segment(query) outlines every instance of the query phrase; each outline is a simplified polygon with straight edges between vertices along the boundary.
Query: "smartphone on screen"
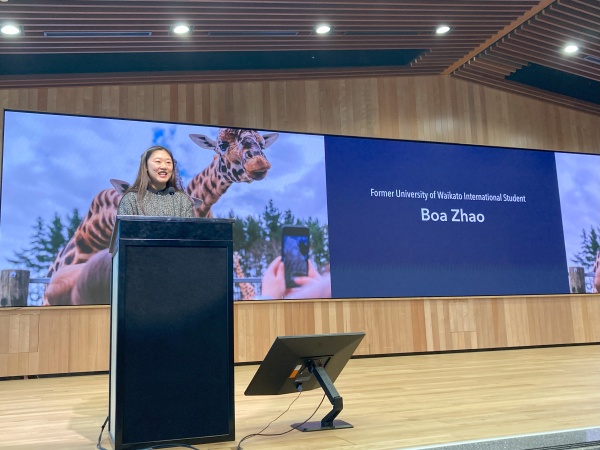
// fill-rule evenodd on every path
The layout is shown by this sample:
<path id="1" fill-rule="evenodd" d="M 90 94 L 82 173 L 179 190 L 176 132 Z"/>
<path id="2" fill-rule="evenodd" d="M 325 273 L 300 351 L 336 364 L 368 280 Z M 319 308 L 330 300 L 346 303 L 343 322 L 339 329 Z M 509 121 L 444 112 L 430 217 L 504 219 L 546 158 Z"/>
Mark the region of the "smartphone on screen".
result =
<path id="1" fill-rule="evenodd" d="M 293 281 L 294 277 L 304 276 L 308 276 L 308 265 L 310 241 L 308 227 L 302 226 L 282 226 L 282 260 L 284 264 L 286 288 L 291 288 L 299 286 Z"/>

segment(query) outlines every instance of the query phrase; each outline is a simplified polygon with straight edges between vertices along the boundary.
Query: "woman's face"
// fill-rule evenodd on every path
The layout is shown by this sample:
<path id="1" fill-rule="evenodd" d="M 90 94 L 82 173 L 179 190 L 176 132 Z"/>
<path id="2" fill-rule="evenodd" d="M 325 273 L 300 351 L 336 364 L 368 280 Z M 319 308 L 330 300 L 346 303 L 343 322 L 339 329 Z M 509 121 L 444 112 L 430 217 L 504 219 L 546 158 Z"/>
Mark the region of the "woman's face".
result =
<path id="1" fill-rule="evenodd" d="M 173 162 L 168 152 L 162 150 L 158 150 L 153 152 L 147 162 L 148 169 L 148 173 L 150 180 L 150 186 L 157 190 L 161 190 L 165 188 L 173 173 Z"/>

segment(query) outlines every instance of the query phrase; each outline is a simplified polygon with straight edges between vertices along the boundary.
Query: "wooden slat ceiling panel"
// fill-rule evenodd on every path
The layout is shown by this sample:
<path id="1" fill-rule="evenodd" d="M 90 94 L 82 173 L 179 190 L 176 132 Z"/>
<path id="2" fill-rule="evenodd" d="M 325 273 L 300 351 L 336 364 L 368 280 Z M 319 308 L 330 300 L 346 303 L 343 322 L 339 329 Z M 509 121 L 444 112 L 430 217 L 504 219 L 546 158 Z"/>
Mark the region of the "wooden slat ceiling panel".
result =
<path id="1" fill-rule="evenodd" d="M 513 74 L 532 63 L 591 80 L 600 81 L 600 65 L 584 57 L 600 57 L 600 0 L 386 0 L 310 0 L 296 1 L 274 0 L 197 0 L 181 1 L 159 0 L 63 0 L 9 0 L 0 4 L 0 23 L 13 22 L 23 27 L 25 35 L 13 38 L 0 36 L 0 87 L 51 86 L 116 83 L 135 83 L 276 80 L 310 78 L 421 75 L 448 74 L 471 82 L 551 101 L 596 114 L 600 113 L 599 105 L 506 80 Z M 239 67 L 234 69 L 142 71 L 125 69 L 100 73 L 61 73 L 60 69 L 23 73 L 2 69 L 2 58 L 10 62 L 20 55 L 33 58 L 37 55 L 103 55 L 134 54 L 157 58 L 161 54 L 254 54 L 280 52 L 290 59 L 301 52 L 362 52 L 361 55 L 403 50 L 420 52 L 409 64 L 377 62 L 366 66 L 314 66 L 261 69 Z M 46 33 L 148 32 L 148 36 L 88 36 L 48 37 Z M 192 35 L 184 38 L 169 34 L 170 27 L 181 20 L 194 27 Z M 566 57 L 558 51 L 570 39 L 582 48 L 581 54 Z M 328 36 L 315 35 L 314 26 L 325 21 L 334 29 Z M 435 34 L 435 27 L 446 23 L 453 29 L 442 37 Z"/>
<path id="2" fill-rule="evenodd" d="M 536 64 L 555 71 L 557 76 L 572 75 L 579 77 L 585 86 L 585 82 L 600 82 L 600 2 L 596 0 L 560 0 L 555 2 L 534 17 L 516 28 L 482 52 L 476 55 L 466 64 L 454 71 L 453 76 L 545 100 L 553 101 L 596 114 L 600 113 L 600 104 L 567 97 L 561 94 L 532 86 L 509 81 L 505 77 L 530 64 Z M 579 53 L 568 56 L 562 52 L 563 47 L 569 43 L 577 44 L 581 49 Z M 494 71 L 490 67 L 490 61 L 495 62 Z M 597 62 L 591 61 L 590 57 L 597 57 Z M 504 71 L 497 66 L 498 63 L 504 66 Z"/>
<path id="3" fill-rule="evenodd" d="M 8 44 L 22 52 L 32 47 L 36 52 L 96 51 L 135 52 L 137 46 L 162 46 L 170 51 L 180 48 L 185 49 L 195 44 L 205 52 L 223 49 L 223 33 L 241 33 L 255 31 L 294 32 L 296 36 L 261 37 L 254 36 L 251 42 L 244 35 L 232 36 L 228 42 L 243 49 L 268 50 L 284 45 L 293 48 L 319 48 L 328 40 L 330 46 L 361 46 L 366 49 L 392 45 L 404 47 L 420 44 L 420 49 L 436 45 L 459 46 L 468 50 L 530 9 L 537 1 L 401 1 L 374 2 L 354 1 L 322 2 L 313 0 L 304 2 L 268 1 L 191 1 L 187 2 L 167 1 L 69 1 L 59 2 L 24 0 L 9 0 L 2 8 L 2 19 L 21 23 L 25 27 L 26 37 L 20 39 L 20 45 Z M 150 31 L 153 35 L 145 39 L 119 38 L 83 38 L 63 42 L 70 46 L 65 49 L 61 44 L 47 45 L 48 39 L 43 34 L 48 31 Z M 194 27 L 194 33 L 188 40 L 169 35 L 169 28 L 174 22 L 183 20 Z M 433 32 L 440 23 L 450 23 L 457 33 L 446 37 L 445 43 Z M 312 28 L 324 20 L 334 27 L 332 36 L 316 36 Z M 0 52 L 10 52 L 11 47 L 0 41 Z M 217 31 L 221 36 L 210 36 Z"/>

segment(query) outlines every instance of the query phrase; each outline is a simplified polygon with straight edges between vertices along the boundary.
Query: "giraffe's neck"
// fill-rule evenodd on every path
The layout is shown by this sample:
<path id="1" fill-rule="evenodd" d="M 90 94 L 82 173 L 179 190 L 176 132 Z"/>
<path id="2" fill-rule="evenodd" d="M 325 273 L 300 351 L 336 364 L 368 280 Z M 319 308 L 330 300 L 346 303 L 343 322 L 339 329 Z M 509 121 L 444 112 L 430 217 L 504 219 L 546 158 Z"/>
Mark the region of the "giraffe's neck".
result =
<path id="1" fill-rule="evenodd" d="M 240 290 L 241 294 L 241 300 L 253 300 L 256 296 L 256 291 L 254 287 L 251 283 L 239 283 Z M 234 267 L 236 274 L 237 278 L 245 278 L 245 275 L 241 266 L 241 258 L 239 252 L 234 252 L 233 258 L 234 260 Z"/>
<path id="2" fill-rule="evenodd" d="M 204 201 L 196 210 L 198 217 L 208 217 L 211 208 L 228 189 L 234 182 L 221 173 L 219 158 L 216 157 L 205 169 L 191 180 L 186 189 L 187 194 L 193 197 L 196 197 Z"/>
<path id="3" fill-rule="evenodd" d="M 46 276 L 50 277 L 62 267 L 84 263 L 96 253 L 108 247 L 111 239 L 112 231 L 114 227 L 119 202 L 121 198 L 121 194 L 114 189 L 105 189 L 97 194 L 92 201 L 88 213 L 86 214 L 70 239 L 60 252 L 52 265 L 49 269 Z"/>
<path id="4" fill-rule="evenodd" d="M 235 259 L 237 260 L 234 260 L 234 263 L 236 275 L 239 278 L 245 278 L 245 275 L 242 269 L 240 264 L 239 259 Z"/>

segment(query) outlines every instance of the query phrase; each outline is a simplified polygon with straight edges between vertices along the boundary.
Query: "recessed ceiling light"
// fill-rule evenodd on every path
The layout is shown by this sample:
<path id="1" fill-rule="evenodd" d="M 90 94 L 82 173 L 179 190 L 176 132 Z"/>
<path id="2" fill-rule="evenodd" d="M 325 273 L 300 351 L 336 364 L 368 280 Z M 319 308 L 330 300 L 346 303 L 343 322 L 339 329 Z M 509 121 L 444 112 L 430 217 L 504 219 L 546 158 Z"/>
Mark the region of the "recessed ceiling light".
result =
<path id="1" fill-rule="evenodd" d="M 11 24 L 6 24 L 0 28 L 0 32 L 1 32 L 6 35 L 17 35 L 22 33 L 22 28 L 18 26 Z"/>
<path id="2" fill-rule="evenodd" d="M 436 30 L 436 34 L 444 34 L 450 31 L 451 28 L 449 26 L 443 25 L 441 26 L 439 26 Z"/>
<path id="3" fill-rule="evenodd" d="M 184 34 L 190 34 L 193 28 L 189 26 L 184 24 L 179 24 L 172 27 L 171 30 L 172 33 L 181 35 Z"/>
<path id="4" fill-rule="evenodd" d="M 570 54 L 576 53 L 579 49 L 578 45 L 570 44 L 568 45 L 566 45 L 563 50 L 565 53 Z"/>
<path id="5" fill-rule="evenodd" d="M 318 34 L 325 34 L 330 32 L 331 31 L 331 27 L 329 25 L 323 24 L 321 25 L 320 25 L 315 28 L 315 32 Z"/>

